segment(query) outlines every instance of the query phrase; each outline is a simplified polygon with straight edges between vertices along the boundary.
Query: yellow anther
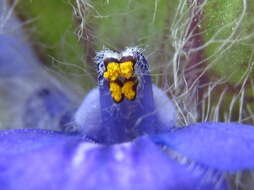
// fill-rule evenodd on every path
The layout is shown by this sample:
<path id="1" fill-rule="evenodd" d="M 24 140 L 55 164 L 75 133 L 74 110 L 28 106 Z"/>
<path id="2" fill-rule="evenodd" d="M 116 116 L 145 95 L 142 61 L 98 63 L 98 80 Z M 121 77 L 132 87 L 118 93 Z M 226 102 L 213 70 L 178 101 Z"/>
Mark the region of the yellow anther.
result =
<path id="1" fill-rule="evenodd" d="M 128 100 L 132 100 L 134 99 L 136 95 L 136 90 L 135 92 L 134 86 L 136 85 L 135 82 L 131 81 L 126 81 L 128 82 L 125 82 L 121 90 L 122 94 L 124 94 L 124 95 Z"/>
<path id="2" fill-rule="evenodd" d="M 111 95 L 114 101 L 119 102 L 122 100 L 122 96 L 121 87 L 118 83 L 114 82 L 110 82 L 109 87 L 109 89 L 111 93 Z"/>
<path id="3" fill-rule="evenodd" d="M 121 74 L 120 72 L 121 77 L 128 79 L 130 79 L 133 75 L 133 70 L 134 72 L 133 67 L 133 62 L 129 61 L 121 63 L 120 64 L 120 68 Z"/>
<path id="4" fill-rule="evenodd" d="M 119 76 L 120 74 L 120 69 L 119 64 L 115 62 L 112 62 L 108 64 L 107 67 L 107 71 L 103 74 L 104 78 L 105 78 L 112 81 L 116 80 Z"/>

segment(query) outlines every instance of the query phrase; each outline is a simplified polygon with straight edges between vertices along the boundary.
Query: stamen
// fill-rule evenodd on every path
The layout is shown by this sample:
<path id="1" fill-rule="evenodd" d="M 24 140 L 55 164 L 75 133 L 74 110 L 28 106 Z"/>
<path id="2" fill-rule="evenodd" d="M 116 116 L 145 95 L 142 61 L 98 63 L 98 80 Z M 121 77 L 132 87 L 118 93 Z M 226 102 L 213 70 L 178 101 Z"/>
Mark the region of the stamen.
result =
<path id="1" fill-rule="evenodd" d="M 114 101 L 118 103 L 122 101 L 123 97 L 122 95 L 121 88 L 120 84 L 119 84 L 116 82 L 110 82 L 109 85 L 109 89 L 111 93 L 111 95 Z"/>
<path id="2" fill-rule="evenodd" d="M 122 93 L 125 97 L 126 98 L 129 100 L 134 100 L 136 96 L 136 90 L 135 86 L 136 88 L 136 83 L 133 81 L 129 81 L 125 82 L 121 90 Z"/>
<path id="3" fill-rule="evenodd" d="M 133 75 L 133 69 L 134 71 L 133 66 L 133 62 L 129 61 L 121 63 L 120 64 L 120 68 L 121 74 L 120 72 L 121 77 L 128 79 L 130 79 Z"/>
<path id="4" fill-rule="evenodd" d="M 136 96 L 136 92 L 137 82 L 135 81 L 134 72 L 134 64 L 135 62 L 131 60 L 126 58 L 122 58 L 120 61 L 116 60 L 117 61 L 111 60 L 104 61 L 104 64 L 106 68 L 106 70 L 103 75 L 104 78 L 108 80 L 109 84 L 109 91 L 111 92 L 111 96 L 113 100 L 117 103 L 120 103 L 124 98 L 124 97 L 129 100 L 134 100 Z M 123 60 L 126 59 L 128 60 Z"/>
<path id="5" fill-rule="evenodd" d="M 105 78 L 111 81 L 115 81 L 120 75 L 120 69 L 119 64 L 115 62 L 112 62 L 108 64 L 107 67 L 107 71 L 103 74 L 104 78 Z"/>

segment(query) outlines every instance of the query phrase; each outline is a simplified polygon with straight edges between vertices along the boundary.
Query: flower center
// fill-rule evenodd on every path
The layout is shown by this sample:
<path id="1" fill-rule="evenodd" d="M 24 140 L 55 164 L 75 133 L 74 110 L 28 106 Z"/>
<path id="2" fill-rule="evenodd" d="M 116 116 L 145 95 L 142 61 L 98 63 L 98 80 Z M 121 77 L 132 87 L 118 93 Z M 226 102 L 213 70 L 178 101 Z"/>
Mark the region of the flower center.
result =
<path id="1" fill-rule="evenodd" d="M 129 61 L 121 63 L 120 64 L 120 76 L 124 78 L 129 79 L 133 76 L 134 71 L 133 67 L 133 65 L 134 67 L 133 62 Z"/>
<path id="2" fill-rule="evenodd" d="M 111 95 L 114 101 L 118 102 L 122 101 L 123 98 L 120 84 L 116 82 L 110 82 L 109 85 L 109 89 L 111 93 Z"/>
<path id="3" fill-rule="evenodd" d="M 111 81 L 115 81 L 120 75 L 120 70 L 119 63 L 113 62 L 109 63 L 107 66 L 107 70 L 104 74 L 103 76 L 105 76 L 103 77 Z"/>
<path id="4" fill-rule="evenodd" d="M 119 62 L 119 63 L 115 61 L 111 62 L 105 63 L 106 67 L 106 71 L 104 72 L 103 77 L 109 81 L 109 91 L 111 92 L 111 96 L 113 100 L 117 103 L 119 103 L 125 98 L 131 101 L 135 99 L 136 95 L 136 91 L 137 83 L 138 85 L 137 79 L 134 75 L 134 61 L 130 61 L 126 60 L 128 61 Z"/>
<path id="5" fill-rule="evenodd" d="M 135 98 L 136 94 L 136 84 L 138 84 L 133 81 L 128 81 L 126 82 L 125 82 L 121 90 L 122 94 L 124 94 L 125 97 L 129 100 L 133 100 Z"/>

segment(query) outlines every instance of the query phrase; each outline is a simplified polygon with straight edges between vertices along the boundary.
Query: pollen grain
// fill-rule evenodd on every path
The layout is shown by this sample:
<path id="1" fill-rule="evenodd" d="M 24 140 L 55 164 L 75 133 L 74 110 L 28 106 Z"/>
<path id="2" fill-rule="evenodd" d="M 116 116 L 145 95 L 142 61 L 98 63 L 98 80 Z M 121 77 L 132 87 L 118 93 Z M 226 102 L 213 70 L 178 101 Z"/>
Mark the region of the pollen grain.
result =
<path id="1" fill-rule="evenodd" d="M 115 62 L 112 62 L 108 64 L 107 67 L 107 71 L 103 74 L 104 78 L 105 78 L 111 81 L 114 81 L 119 77 L 120 73 L 120 69 L 119 64 Z"/>
<path id="2" fill-rule="evenodd" d="M 111 93 L 111 95 L 114 101 L 118 103 L 122 100 L 122 96 L 121 87 L 118 83 L 114 82 L 110 82 L 109 87 L 109 89 Z"/>
<path id="3" fill-rule="evenodd" d="M 121 90 L 122 94 L 124 94 L 125 97 L 129 100 L 134 100 L 135 96 L 136 96 L 136 92 L 134 86 L 135 88 L 136 83 L 133 81 L 128 81 L 126 82 L 125 82 Z"/>
<path id="4" fill-rule="evenodd" d="M 128 79 L 130 79 L 133 75 L 133 70 L 134 72 L 133 67 L 133 62 L 129 61 L 121 63 L 120 64 L 120 71 L 121 71 L 120 73 L 121 77 Z"/>

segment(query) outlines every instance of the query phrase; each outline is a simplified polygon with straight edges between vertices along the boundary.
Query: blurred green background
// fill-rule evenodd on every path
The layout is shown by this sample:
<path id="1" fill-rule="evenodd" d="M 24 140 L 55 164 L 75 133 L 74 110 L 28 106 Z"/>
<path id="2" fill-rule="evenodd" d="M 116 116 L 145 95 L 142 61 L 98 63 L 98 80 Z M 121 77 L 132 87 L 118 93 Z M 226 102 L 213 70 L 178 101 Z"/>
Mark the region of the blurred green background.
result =
<path id="1" fill-rule="evenodd" d="M 23 21 L 30 21 L 25 26 L 38 55 L 51 69 L 70 77 L 87 90 L 96 85 L 96 73 L 93 59 L 95 52 L 105 47 L 115 50 L 120 50 L 127 46 L 139 46 L 146 49 L 146 54 L 151 64 L 155 82 L 161 87 L 165 86 L 164 81 L 171 82 L 173 74 L 172 67 L 167 67 L 172 61 L 177 46 L 182 40 L 177 38 L 179 33 L 186 28 L 181 26 L 188 23 L 178 22 L 188 18 L 189 12 L 187 1 L 163 0 L 131 0 L 125 1 L 113 0 L 83 1 L 84 19 L 83 21 L 74 14 L 73 8 L 77 6 L 76 2 L 71 0 L 30 0 L 28 1 L 20 1 L 16 9 L 16 13 Z M 254 103 L 253 70 L 252 66 L 254 45 L 254 2 L 250 0 L 213 0 L 206 3 L 202 10 L 202 19 L 199 25 L 203 42 L 203 60 L 201 68 L 210 67 L 205 73 L 206 83 L 219 81 L 223 81 L 213 89 L 210 98 L 211 103 L 215 110 L 221 98 L 219 121 L 229 119 L 250 123 L 254 123 Z M 161 74 L 167 68 L 168 74 L 165 80 L 165 76 Z M 78 38 L 77 32 L 82 33 L 82 39 Z M 207 92 L 207 85 L 203 84 L 204 91 Z M 178 3 L 182 3 L 183 7 L 179 10 Z M 81 22 L 84 28 L 79 27 Z M 207 98 L 205 93 L 202 97 Z M 221 95 L 224 90 L 226 94 Z"/>

